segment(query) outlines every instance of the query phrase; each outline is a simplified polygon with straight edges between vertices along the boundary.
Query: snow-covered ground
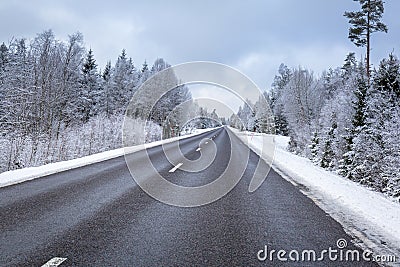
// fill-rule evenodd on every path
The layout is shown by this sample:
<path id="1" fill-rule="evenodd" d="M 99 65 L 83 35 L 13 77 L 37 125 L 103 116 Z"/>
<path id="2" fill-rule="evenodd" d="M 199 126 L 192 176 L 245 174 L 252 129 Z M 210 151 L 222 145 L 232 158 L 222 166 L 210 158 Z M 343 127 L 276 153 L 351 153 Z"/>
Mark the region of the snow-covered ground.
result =
<path id="1" fill-rule="evenodd" d="M 296 155 L 287 151 L 289 137 L 268 135 L 264 134 L 245 132 L 240 132 L 231 128 L 242 140 L 249 144 L 250 148 L 255 152 L 260 155 L 263 141 L 268 142 L 273 138 L 275 145 L 275 149 L 272 167 L 286 179 L 296 186 L 305 194 L 340 223 L 344 226 L 345 230 L 351 235 L 355 237 L 355 242 L 362 241 L 359 246 L 366 246 L 377 254 L 394 255 L 400 257 L 400 204 L 392 201 L 380 193 L 372 191 L 358 184 L 317 166 L 308 159 Z M 264 152 L 261 156 L 269 161 L 268 157 L 271 153 Z"/>
<path id="2" fill-rule="evenodd" d="M 0 173 L 0 187 L 3 187 L 34 179 L 55 173 L 99 162 L 121 156 L 125 154 L 124 148 L 117 149 L 95 154 L 84 157 L 71 160 L 48 164 L 36 167 L 32 167 L 9 171 Z M 154 142 L 141 145 L 134 146 L 127 148 L 127 152 L 134 152 L 145 148 L 149 148 L 164 144 L 203 133 L 214 129 L 213 127 L 208 129 L 197 129 L 186 135 Z"/>

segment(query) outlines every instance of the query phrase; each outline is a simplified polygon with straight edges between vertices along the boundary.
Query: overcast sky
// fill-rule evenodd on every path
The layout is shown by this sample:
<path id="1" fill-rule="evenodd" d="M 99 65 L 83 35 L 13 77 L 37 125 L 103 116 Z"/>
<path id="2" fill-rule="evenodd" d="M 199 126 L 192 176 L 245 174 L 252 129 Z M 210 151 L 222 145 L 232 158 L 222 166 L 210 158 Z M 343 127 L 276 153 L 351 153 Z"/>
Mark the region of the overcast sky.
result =
<path id="1" fill-rule="evenodd" d="M 107 60 L 114 62 L 124 47 L 138 67 L 146 59 L 150 64 L 158 57 L 163 57 L 172 65 L 190 61 L 215 61 L 235 67 L 251 78 L 262 89 L 269 88 L 280 63 L 284 63 L 290 67 L 302 66 L 314 70 L 317 74 L 327 68 L 340 66 L 348 52 L 355 51 L 360 58 L 364 50 L 356 47 L 347 39 L 348 29 L 347 19 L 343 15 L 344 11 L 359 10 L 359 3 L 350 0 L 259 0 L 223 1 L 219 0 L 185 1 L 156 1 L 152 0 L 130 1 L 37 0 L 33 1 L 0 0 L 0 23 L 2 28 L 0 32 L 0 41 L 8 42 L 12 37 L 34 38 L 36 34 L 47 29 L 52 29 L 58 39 L 66 40 L 69 34 L 79 31 L 83 33 L 86 46 L 92 48 L 99 66 L 103 68 Z M 372 61 L 375 65 L 392 51 L 399 56 L 400 44 L 400 21 L 398 17 L 400 6 L 400 0 L 387 0 L 383 21 L 388 25 L 389 34 L 377 33 L 372 36 Z"/>

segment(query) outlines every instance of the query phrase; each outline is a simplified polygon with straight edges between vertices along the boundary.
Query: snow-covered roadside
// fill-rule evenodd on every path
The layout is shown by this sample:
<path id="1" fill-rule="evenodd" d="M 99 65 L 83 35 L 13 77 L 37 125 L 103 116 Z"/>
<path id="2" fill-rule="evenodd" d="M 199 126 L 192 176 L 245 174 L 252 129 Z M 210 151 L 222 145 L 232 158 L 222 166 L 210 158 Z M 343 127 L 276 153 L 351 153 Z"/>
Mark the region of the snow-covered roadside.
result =
<path id="1" fill-rule="evenodd" d="M 263 146 L 263 140 L 270 140 L 272 136 L 275 143 L 275 152 L 272 167 L 286 179 L 295 185 L 318 205 L 344 226 L 345 230 L 357 239 L 363 241 L 359 245 L 366 246 L 377 254 L 396 255 L 398 264 L 400 253 L 400 204 L 395 203 L 380 193 L 372 191 L 360 185 L 324 169 L 314 165 L 309 159 L 298 156 L 291 153 L 286 150 L 289 139 L 286 137 L 246 132 L 240 132 L 231 128 L 242 140 L 249 144 L 250 148 L 259 155 L 262 153 L 260 148 Z M 264 150 L 263 157 L 267 156 Z"/>
<path id="2" fill-rule="evenodd" d="M 0 173 L 0 188 L 3 187 L 23 182 L 41 177 L 79 167 L 103 161 L 121 156 L 125 154 L 124 148 L 111 150 L 71 160 L 53 163 L 48 164 L 36 167 L 31 167 Z M 145 148 L 149 148 L 168 143 L 200 134 L 214 129 L 216 128 L 210 128 L 208 129 L 196 129 L 193 133 L 178 137 L 158 141 L 141 145 L 134 146 L 127 148 L 127 152 L 132 153 L 141 150 Z"/>

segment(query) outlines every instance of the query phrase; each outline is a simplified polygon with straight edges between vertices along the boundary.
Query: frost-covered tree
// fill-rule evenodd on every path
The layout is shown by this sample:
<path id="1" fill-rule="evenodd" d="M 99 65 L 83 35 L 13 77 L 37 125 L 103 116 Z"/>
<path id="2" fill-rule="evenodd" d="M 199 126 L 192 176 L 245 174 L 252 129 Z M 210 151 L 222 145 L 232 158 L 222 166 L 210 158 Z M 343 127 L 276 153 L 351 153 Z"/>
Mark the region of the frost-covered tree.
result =
<path id="1" fill-rule="evenodd" d="M 231 127 L 239 129 L 243 129 L 240 119 L 237 114 L 232 114 L 229 119 L 229 124 Z M 241 109 L 241 107 L 238 108 Z"/>
<path id="2" fill-rule="evenodd" d="M 318 119 L 323 103 L 323 91 L 318 81 L 310 71 L 299 68 L 292 71 L 292 76 L 282 92 L 282 98 L 284 105 L 284 113 L 287 119 L 289 127 L 289 136 L 291 137 L 290 148 L 294 151 L 300 153 L 309 154 L 308 147 L 312 132 L 314 131 L 318 123 Z"/>
<path id="3" fill-rule="evenodd" d="M 384 144 L 383 157 L 383 168 L 382 178 L 386 181 L 385 186 L 382 190 L 384 192 L 400 201 L 400 175 L 399 177 L 400 169 L 400 109 L 400 105 L 392 105 L 389 111 L 390 115 L 388 119 L 384 123 L 382 135 L 383 140 Z"/>
<path id="4" fill-rule="evenodd" d="M 216 114 L 216 109 L 212 109 L 214 110 L 210 113 L 210 117 L 213 122 L 213 127 L 217 127 L 221 125 L 221 121 L 217 113 Z"/>
<path id="5" fill-rule="evenodd" d="M 145 61 L 142 66 L 142 68 L 139 75 L 139 84 L 141 84 L 145 82 L 152 74 L 148 67 L 147 61 Z"/>
<path id="6" fill-rule="evenodd" d="M 240 106 L 237 114 L 241 121 L 241 126 L 245 128 L 240 130 L 252 131 L 256 131 L 256 122 L 254 104 L 252 104 L 250 100 L 247 99 L 243 106 Z"/>
<path id="7" fill-rule="evenodd" d="M 354 137 L 351 151 L 353 156 L 351 164 L 350 177 L 377 190 L 384 191 L 397 175 L 391 175 L 387 173 L 388 168 L 387 163 L 392 156 L 396 157 L 396 153 L 393 150 L 393 144 L 386 141 L 391 136 L 396 136 L 399 124 L 392 118 L 396 117 L 399 99 L 395 92 L 398 88 L 399 84 L 393 81 L 397 81 L 399 76 L 399 63 L 395 57 L 389 56 L 389 60 L 383 60 L 380 65 L 374 76 L 372 87 L 367 90 L 365 103 L 364 116 L 365 124 L 355 129 L 356 133 Z"/>
<path id="8" fill-rule="evenodd" d="M 152 73 L 156 73 L 168 68 L 171 67 L 163 58 L 157 58 L 154 63 L 151 69 L 151 71 Z"/>
<path id="9" fill-rule="evenodd" d="M 344 176 L 350 178 L 352 174 L 351 169 L 355 168 L 353 167 L 353 161 L 355 154 L 353 150 L 353 138 L 358 135 L 365 125 L 366 121 L 367 95 L 368 87 L 367 82 L 367 78 L 366 74 L 364 70 L 364 66 L 361 61 L 355 70 L 352 71 L 351 80 L 346 81 L 349 86 L 350 84 L 351 95 L 348 97 L 351 101 L 347 106 L 352 108 L 347 113 L 352 116 L 349 120 L 351 124 L 345 128 L 345 133 L 343 133 L 343 138 L 345 142 L 345 146 L 343 148 L 342 158 L 339 161 L 339 173 Z M 342 110 L 345 106 L 343 106 Z"/>
<path id="10" fill-rule="evenodd" d="M 381 94 L 384 102 L 381 102 L 383 113 L 381 114 L 383 121 L 379 126 L 378 132 L 379 131 L 383 141 L 382 182 L 379 183 L 381 191 L 388 192 L 389 195 L 396 197 L 400 197 L 400 183 L 399 179 L 400 167 L 400 157 L 399 142 L 400 122 L 399 118 L 400 104 L 400 61 L 391 53 L 388 58 L 381 61 L 379 68 L 374 76 L 374 85 L 377 91 Z"/>
<path id="11" fill-rule="evenodd" d="M 158 71 L 158 75 L 153 76 L 153 78 L 145 81 L 141 90 L 136 94 L 130 109 L 129 111 L 129 115 L 136 118 L 140 118 L 144 120 L 150 120 L 158 124 L 163 127 L 163 137 L 166 138 L 178 135 L 188 116 L 188 111 L 192 102 L 192 98 L 187 86 L 179 85 L 179 82 L 174 72 L 163 59 L 157 59 L 152 67 L 152 71 L 155 75 Z"/>
<path id="12" fill-rule="evenodd" d="M 321 152 L 322 156 L 327 155 L 328 159 L 324 158 L 321 164 L 332 169 L 335 169 L 343 154 L 347 151 L 346 148 L 347 145 L 345 137 L 347 134 L 348 129 L 351 125 L 350 121 L 353 113 L 353 109 L 351 104 L 352 100 L 353 72 L 353 67 L 351 63 L 349 64 L 348 60 L 351 59 L 351 54 L 346 57 L 344 65 L 342 68 L 331 69 L 323 74 L 321 81 L 324 101 L 319 118 L 319 125 L 316 127 L 321 129 L 319 129 L 321 140 Z M 334 124 L 334 133 L 330 132 Z M 328 142 L 328 146 L 324 147 L 324 142 Z M 327 149 L 331 149 L 333 151 L 324 151 Z M 325 163 L 329 160 L 329 166 Z M 334 146 L 333 150 L 331 147 Z"/>
<path id="13" fill-rule="evenodd" d="M 138 74 L 136 69 L 134 66 L 132 59 L 128 59 L 125 49 L 124 51 L 123 49 L 121 54 L 118 58 L 112 73 L 111 87 L 110 98 L 109 102 L 112 113 L 123 114 L 125 111 L 129 102 L 133 95 L 135 90 L 138 83 Z"/>
<path id="14" fill-rule="evenodd" d="M 105 112 L 107 114 L 111 114 L 114 112 L 111 108 L 112 86 L 112 68 L 111 63 L 112 62 L 108 61 L 105 67 L 101 76 L 101 83 L 102 93 L 100 96 L 100 100 L 98 110 L 101 113 Z"/>
<path id="15" fill-rule="evenodd" d="M 31 51 L 32 55 L 35 60 L 33 67 L 34 77 L 33 76 L 34 83 L 33 85 L 37 99 L 35 101 L 35 105 L 32 109 L 31 114 L 33 116 L 32 121 L 35 123 L 32 126 L 36 135 L 47 134 L 52 135 L 53 129 L 53 123 L 58 119 L 54 116 L 60 112 L 57 112 L 60 107 L 58 101 L 59 100 L 60 86 L 59 74 L 62 69 L 60 63 L 61 63 L 60 52 L 61 48 L 55 39 L 54 33 L 50 30 L 38 34 L 31 44 Z"/>
<path id="16" fill-rule="evenodd" d="M 309 147 L 311 155 L 311 159 L 313 162 L 318 164 L 320 161 L 319 155 L 320 153 L 320 139 L 317 131 L 314 131 L 312 135 L 311 143 L 310 143 Z"/>
<path id="17" fill-rule="evenodd" d="M 345 81 L 353 76 L 357 68 L 358 64 L 354 52 L 350 52 L 346 57 L 344 61 L 344 63 L 341 69 L 343 70 L 343 72 L 342 77 Z"/>
<path id="18" fill-rule="evenodd" d="M 275 76 L 274 80 L 270 94 L 270 103 L 274 116 L 274 123 L 277 135 L 278 134 L 287 136 L 289 134 L 288 129 L 288 123 L 284 113 L 284 100 L 282 97 L 282 93 L 285 87 L 290 80 L 292 73 L 290 69 L 286 65 L 280 64 L 278 71 L 279 75 Z"/>
<path id="19" fill-rule="evenodd" d="M 68 125 L 72 123 L 76 120 L 76 108 L 78 99 L 80 82 L 82 73 L 81 74 L 82 63 L 84 54 L 83 35 L 78 32 L 68 36 L 68 40 L 64 47 L 61 62 L 62 70 L 60 91 L 59 114 L 59 120 L 57 128 L 57 136 L 60 132 L 63 124 Z"/>
<path id="20" fill-rule="evenodd" d="M 3 41 L 0 47 L 0 134 L 1 132 L 2 127 L 6 122 L 6 105 L 5 96 L 6 92 L 4 86 L 3 87 L 5 75 L 5 68 L 8 61 L 9 54 L 8 49 L 8 48 Z"/>
<path id="21" fill-rule="evenodd" d="M 77 107 L 77 111 L 80 117 L 83 122 L 87 122 L 91 116 L 92 117 L 98 114 L 98 109 L 100 105 L 101 98 L 101 94 L 99 82 L 99 75 L 97 71 L 97 65 L 94 58 L 92 49 L 90 49 L 83 64 L 81 77 L 80 84 L 80 90 L 78 98 Z"/>
<path id="22" fill-rule="evenodd" d="M 31 83 L 33 79 L 34 72 L 32 67 L 34 63 L 29 51 L 28 50 L 25 39 L 18 39 L 11 43 L 9 47 L 10 53 L 8 57 L 8 60 L 4 67 L 3 80 L 0 91 L 4 98 L 3 99 L 2 110 L 4 114 L 2 117 L 4 124 L 1 125 L 9 132 L 12 131 L 16 131 L 20 134 L 28 134 L 32 133 L 32 125 L 33 121 L 28 118 L 33 118 L 32 109 L 36 109 L 32 104 L 36 103 L 37 92 Z"/>
<path id="23" fill-rule="evenodd" d="M 400 75 L 399 77 L 400 69 L 400 64 L 398 58 L 391 53 L 387 59 L 383 59 L 381 62 L 374 78 L 374 87 L 378 90 L 382 92 L 387 92 L 393 95 L 394 98 L 400 98 Z"/>
<path id="24" fill-rule="evenodd" d="M 6 46 L 4 42 L 0 45 L 0 83 L 1 81 L 1 75 L 4 71 L 5 65 L 6 65 L 8 61 L 9 55 L 8 47 Z"/>
<path id="25" fill-rule="evenodd" d="M 353 138 L 352 150 L 353 156 L 350 173 L 349 177 L 353 180 L 377 189 L 381 187 L 380 183 L 382 182 L 382 165 L 384 154 L 383 156 L 384 145 L 380 128 L 383 123 L 383 114 L 385 110 L 380 103 L 385 100 L 382 94 L 373 89 L 368 93 L 367 98 L 368 103 L 366 110 L 367 116 L 365 125 L 356 130 L 359 132 Z"/>
<path id="26" fill-rule="evenodd" d="M 336 112 L 332 113 L 331 122 L 331 126 L 324 139 L 324 143 L 322 149 L 322 155 L 320 163 L 320 166 L 324 168 L 328 168 L 333 169 L 336 165 L 337 155 L 336 157 L 337 147 L 336 143 L 337 139 L 337 121 Z"/>
<path id="27" fill-rule="evenodd" d="M 267 100 L 268 96 L 265 92 L 264 96 L 260 96 L 254 106 L 255 118 L 254 117 L 255 123 L 254 121 L 255 127 L 255 131 L 261 133 L 275 133 L 274 117 L 270 109 L 268 101 Z"/>
<path id="28" fill-rule="evenodd" d="M 164 132 L 163 137 L 167 138 L 175 136 L 178 136 L 181 131 L 182 127 L 188 119 L 188 114 L 192 104 L 192 98 L 191 94 L 186 86 L 179 86 L 174 88 L 168 92 L 159 100 L 158 104 L 154 108 L 156 120 L 162 123 Z"/>
<path id="29" fill-rule="evenodd" d="M 357 62 L 354 53 L 349 53 L 346 57 L 342 67 L 324 72 L 321 78 L 312 77 L 310 73 L 300 68 L 292 71 L 289 80 L 282 90 L 278 99 L 283 105 L 283 115 L 287 120 L 290 139 L 290 150 L 308 156 L 317 164 L 325 168 L 335 171 L 348 178 L 400 200 L 399 174 L 400 170 L 400 147 L 399 142 L 400 122 L 399 118 L 400 110 L 400 61 L 392 54 L 386 59 L 382 60 L 378 69 L 373 72 L 372 80 L 369 84 L 363 60 Z M 276 92 L 272 92 L 272 102 L 277 103 L 273 97 Z"/>

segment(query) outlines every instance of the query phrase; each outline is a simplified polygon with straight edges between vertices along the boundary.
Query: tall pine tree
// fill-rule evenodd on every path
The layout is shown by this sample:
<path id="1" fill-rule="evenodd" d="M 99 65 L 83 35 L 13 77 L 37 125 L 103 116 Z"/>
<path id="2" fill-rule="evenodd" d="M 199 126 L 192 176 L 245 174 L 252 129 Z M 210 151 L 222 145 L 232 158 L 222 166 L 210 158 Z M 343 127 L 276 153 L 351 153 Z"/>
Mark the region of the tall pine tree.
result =
<path id="1" fill-rule="evenodd" d="M 384 10 L 384 2 L 381 0 L 353 0 L 360 3 L 361 7 L 361 11 L 349 12 L 345 12 L 344 16 L 348 18 L 351 25 L 349 29 L 349 33 L 348 37 L 356 46 L 361 47 L 366 46 L 366 72 L 369 84 L 370 74 L 370 57 L 371 45 L 370 38 L 372 33 L 377 32 L 387 32 L 388 30 L 387 26 L 383 22 L 382 24 L 381 20 Z"/>

